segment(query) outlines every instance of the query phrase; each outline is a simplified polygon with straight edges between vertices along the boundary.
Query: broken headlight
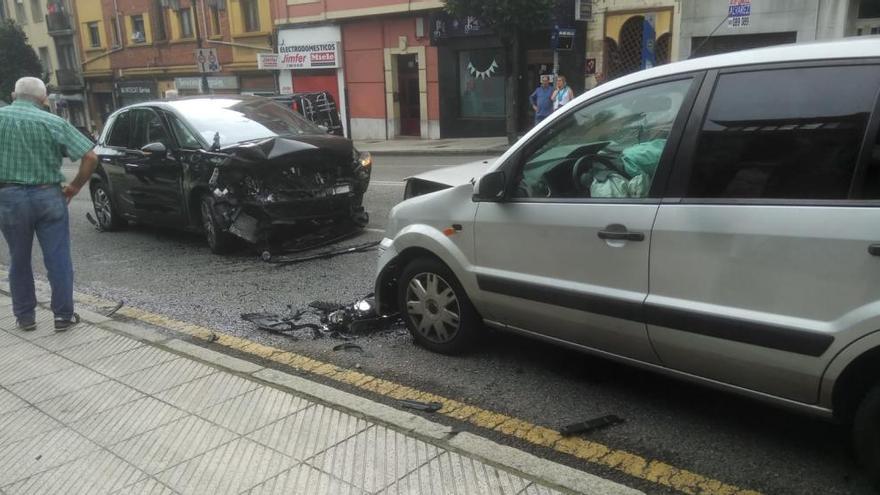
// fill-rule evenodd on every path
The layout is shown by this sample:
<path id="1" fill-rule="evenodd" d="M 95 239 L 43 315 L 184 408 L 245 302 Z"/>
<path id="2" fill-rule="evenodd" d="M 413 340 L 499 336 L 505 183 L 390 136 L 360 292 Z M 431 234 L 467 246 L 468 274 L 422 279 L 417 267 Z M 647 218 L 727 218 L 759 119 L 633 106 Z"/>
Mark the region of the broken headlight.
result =
<path id="1" fill-rule="evenodd" d="M 353 148 L 353 158 L 356 177 L 360 180 L 365 180 L 369 179 L 371 173 L 372 157 L 369 152 L 360 152 Z"/>

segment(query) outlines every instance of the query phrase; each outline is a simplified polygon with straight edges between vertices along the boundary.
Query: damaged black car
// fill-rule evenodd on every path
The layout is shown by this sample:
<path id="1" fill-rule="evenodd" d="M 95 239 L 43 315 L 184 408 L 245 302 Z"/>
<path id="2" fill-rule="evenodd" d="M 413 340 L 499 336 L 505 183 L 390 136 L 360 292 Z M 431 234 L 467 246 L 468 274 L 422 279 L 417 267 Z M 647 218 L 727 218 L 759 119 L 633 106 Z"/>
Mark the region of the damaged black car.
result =
<path id="1" fill-rule="evenodd" d="M 224 253 L 232 249 L 241 239 L 259 248 L 277 239 L 316 229 L 329 224 L 348 224 L 362 228 L 369 219 L 361 204 L 370 180 L 372 160 L 368 153 L 358 153 L 349 139 L 333 136 L 289 109 L 267 98 L 226 95 L 140 103 L 117 111 L 109 119 L 95 149 L 101 160 L 90 185 L 98 229 L 109 231 L 123 228 L 129 221 L 202 231 L 213 253 Z"/>

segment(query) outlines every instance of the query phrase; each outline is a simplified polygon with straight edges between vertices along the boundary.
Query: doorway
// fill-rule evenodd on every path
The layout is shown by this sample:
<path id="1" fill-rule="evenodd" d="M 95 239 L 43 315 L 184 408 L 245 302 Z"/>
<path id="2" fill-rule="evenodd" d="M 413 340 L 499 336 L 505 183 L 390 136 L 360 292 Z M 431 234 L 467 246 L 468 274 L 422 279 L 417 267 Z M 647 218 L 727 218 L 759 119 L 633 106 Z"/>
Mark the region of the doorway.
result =
<path id="1" fill-rule="evenodd" d="M 421 137 L 421 112 L 418 59 L 416 54 L 397 55 L 397 80 L 400 127 L 399 132 L 401 136 L 408 136 Z"/>

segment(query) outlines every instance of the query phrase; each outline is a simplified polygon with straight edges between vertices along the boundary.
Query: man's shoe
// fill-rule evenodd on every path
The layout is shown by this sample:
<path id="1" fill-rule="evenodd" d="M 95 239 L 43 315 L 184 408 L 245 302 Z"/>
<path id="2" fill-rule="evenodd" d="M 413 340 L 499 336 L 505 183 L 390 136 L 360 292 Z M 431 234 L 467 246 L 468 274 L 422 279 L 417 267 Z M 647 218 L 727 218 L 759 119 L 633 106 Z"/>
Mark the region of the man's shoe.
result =
<path id="1" fill-rule="evenodd" d="M 35 321 L 30 321 L 26 322 L 18 321 L 17 326 L 19 330 L 29 332 L 27 331 L 32 331 L 36 330 L 37 326 Z"/>
<path id="2" fill-rule="evenodd" d="M 69 329 L 80 322 L 80 318 L 78 314 L 74 313 L 72 317 L 68 320 L 56 318 L 54 321 L 55 332 L 63 332 Z"/>

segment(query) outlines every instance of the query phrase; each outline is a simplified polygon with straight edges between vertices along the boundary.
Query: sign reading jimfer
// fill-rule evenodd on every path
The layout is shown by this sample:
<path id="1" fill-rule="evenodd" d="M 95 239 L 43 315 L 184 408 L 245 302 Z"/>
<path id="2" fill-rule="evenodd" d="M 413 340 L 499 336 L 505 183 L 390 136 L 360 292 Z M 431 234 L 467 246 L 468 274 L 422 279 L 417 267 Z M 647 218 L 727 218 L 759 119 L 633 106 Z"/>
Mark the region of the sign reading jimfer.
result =
<path id="1" fill-rule="evenodd" d="M 267 54 L 257 54 L 258 69 L 272 70 L 293 69 L 338 68 L 340 59 L 339 52 L 340 43 L 336 42 L 305 44 L 286 44 L 282 38 L 278 47 L 279 53 Z"/>

